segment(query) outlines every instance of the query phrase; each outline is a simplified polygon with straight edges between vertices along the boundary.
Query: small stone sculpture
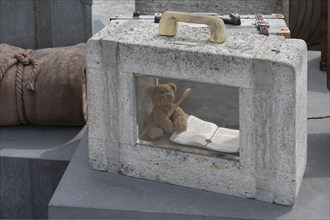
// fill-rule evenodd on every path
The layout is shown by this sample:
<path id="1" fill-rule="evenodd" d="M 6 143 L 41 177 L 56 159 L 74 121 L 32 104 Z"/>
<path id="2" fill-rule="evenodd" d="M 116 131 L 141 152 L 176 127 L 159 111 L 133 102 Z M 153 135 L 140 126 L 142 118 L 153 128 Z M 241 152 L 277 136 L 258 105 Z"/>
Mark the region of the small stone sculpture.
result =
<path id="1" fill-rule="evenodd" d="M 174 131 L 181 132 L 185 131 L 187 127 L 187 119 L 185 114 L 183 110 L 174 103 L 176 89 L 178 89 L 174 83 L 169 83 L 167 84 L 162 84 L 152 87 L 148 89 L 148 93 L 151 99 L 153 105 L 153 109 L 147 123 L 147 133 L 148 137 L 152 140 L 157 140 L 161 138 L 166 134 L 172 134 Z M 167 114 L 171 109 L 171 108 L 175 108 L 174 112 L 168 118 Z"/>

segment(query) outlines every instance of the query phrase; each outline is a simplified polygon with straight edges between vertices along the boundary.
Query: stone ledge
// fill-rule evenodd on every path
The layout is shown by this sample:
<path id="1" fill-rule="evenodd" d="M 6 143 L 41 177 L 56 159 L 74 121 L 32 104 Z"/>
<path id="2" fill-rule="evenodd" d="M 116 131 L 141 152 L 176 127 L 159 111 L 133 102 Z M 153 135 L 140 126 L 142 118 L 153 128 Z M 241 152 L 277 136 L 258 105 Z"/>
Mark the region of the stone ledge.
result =
<path id="1" fill-rule="evenodd" d="M 16 126 L 0 127 L 0 157 L 7 157 L 33 159 L 53 160 L 62 161 L 70 161 L 71 158 L 82 136 L 86 129 L 79 126 L 75 127 L 59 127 L 37 126 L 30 125 L 26 126 Z"/>
<path id="2" fill-rule="evenodd" d="M 183 187 L 143 180 L 94 170 L 88 162 L 87 134 L 85 134 L 49 204 L 49 219 L 81 219 L 85 218 L 98 219 L 193 219 L 209 218 L 214 219 L 287 219 L 329 219 L 328 201 L 329 191 L 329 175 L 323 172 L 324 164 L 319 158 L 328 153 L 328 149 L 323 147 L 329 139 L 325 134 L 321 137 L 319 133 L 317 138 L 310 137 L 309 146 L 317 146 L 318 151 L 313 153 L 309 160 L 306 176 L 302 182 L 301 191 L 294 206 L 289 207 L 240 198 Z M 323 178 L 309 178 L 317 176 Z"/>

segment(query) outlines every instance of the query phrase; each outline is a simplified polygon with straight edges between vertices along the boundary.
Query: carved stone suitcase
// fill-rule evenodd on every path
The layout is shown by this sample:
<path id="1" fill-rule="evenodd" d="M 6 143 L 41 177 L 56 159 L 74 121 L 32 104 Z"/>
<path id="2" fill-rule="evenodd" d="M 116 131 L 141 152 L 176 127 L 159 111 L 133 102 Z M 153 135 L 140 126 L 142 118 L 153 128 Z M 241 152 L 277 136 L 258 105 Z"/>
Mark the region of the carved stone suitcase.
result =
<path id="1" fill-rule="evenodd" d="M 210 33 L 207 26 L 192 24 L 188 25 L 179 23 L 178 32 L 174 37 L 160 36 L 158 32 L 159 24 L 155 23 L 153 16 L 146 19 L 124 19 L 112 20 L 109 25 L 90 39 L 87 44 L 87 78 L 89 117 L 89 158 L 93 168 L 135 177 L 247 198 L 254 198 L 259 200 L 287 205 L 294 205 L 305 170 L 307 154 L 307 50 L 305 41 L 269 34 L 269 36 L 259 35 L 252 21 L 246 20 L 248 32 L 243 29 L 244 25 L 240 27 L 228 27 L 226 40 L 222 43 L 213 43 L 208 40 Z M 192 149 L 186 146 L 177 146 L 168 142 L 151 142 L 143 139 L 146 118 L 150 113 L 151 105 L 146 92 L 149 87 L 156 84 L 159 78 L 185 81 L 209 86 L 228 86 L 236 89 L 239 94 L 239 139 L 240 151 L 238 155 L 225 155 L 203 150 Z M 227 95 L 215 93 L 212 97 Z M 206 107 L 204 111 L 205 117 L 209 114 Z"/>

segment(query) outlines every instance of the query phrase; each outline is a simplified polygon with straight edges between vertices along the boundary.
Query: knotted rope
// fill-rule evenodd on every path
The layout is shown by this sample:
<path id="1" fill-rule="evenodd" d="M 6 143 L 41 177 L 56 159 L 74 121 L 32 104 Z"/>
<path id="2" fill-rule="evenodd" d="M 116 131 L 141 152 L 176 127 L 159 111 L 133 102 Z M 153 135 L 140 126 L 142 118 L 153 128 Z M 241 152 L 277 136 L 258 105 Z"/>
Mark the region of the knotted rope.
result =
<path id="1" fill-rule="evenodd" d="M 23 93 L 23 79 L 24 67 L 29 65 L 32 64 L 33 66 L 32 73 L 27 83 L 27 88 L 31 91 L 35 91 L 35 85 L 39 72 L 39 65 L 37 61 L 29 56 L 29 54 L 33 50 L 28 50 L 24 52 L 15 53 L 13 57 L 8 60 L 7 64 L 0 66 L 0 84 L 8 69 L 10 69 L 13 65 L 17 64 L 15 83 L 15 89 L 16 101 L 18 117 L 22 124 L 28 124 L 28 122 L 25 116 L 24 106 Z"/>
<path id="2" fill-rule="evenodd" d="M 23 53 L 19 53 L 14 55 L 14 56 L 17 60 L 17 67 L 15 85 L 16 103 L 18 115 L 21 122 L 21 123 L 26 124 L 28 123 L 26 119 L 24 109 L 23 90 L 22 84 L 24 68 L 24 65 L 28 65 L 29 64 L 29 60 L 27 59 L 27 55 Z"/>
<path id="3" fill-rule="evenodd" d="M 27 88 L 32 91 L 35 91 L 35 85 L 37 78 L 39 74 L 40 67 L 38 62 L 33 58 L 29 58 L 30 63 L 33 65 L 32 74 L 29 79 L 27 84 Z"/>

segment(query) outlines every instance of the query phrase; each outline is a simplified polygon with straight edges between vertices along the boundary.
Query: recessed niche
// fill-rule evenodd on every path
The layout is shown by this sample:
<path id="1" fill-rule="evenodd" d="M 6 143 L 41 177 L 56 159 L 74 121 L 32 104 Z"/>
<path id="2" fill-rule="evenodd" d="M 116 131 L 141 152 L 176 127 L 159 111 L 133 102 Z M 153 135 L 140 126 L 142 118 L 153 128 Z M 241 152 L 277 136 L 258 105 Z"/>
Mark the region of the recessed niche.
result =
<path id="1" fill-rule="evenodd" d="M 167 78 L 158 78 L 150 76 L 135 74 L 136 92 L 137 117 L 138 131 L 138 143 L 148 145 L 154 147 L 158 147 L 190 153 L 236 160 L 239 160 L 239 152 L 235 153 L 220 152 L 202 147 L 189 146 L 175 143 L 170 140 L 170 135 L 165 135 L 162 139 L 155 141 L 151 141 L 146 134 L 146 124 L 149 116 L 152 110 L 152 105 L 151 100 L 147 92 L 147 89 L 158 84 L 164 84 L 172 82 L 176 84 L 177 88 L 175 102 L 181 97 L 185 89 L 189 88 L 193 89 L 191 93 L 180 105 L 186 114 L 195 116 L 202 120 L 216 124 L 218 127 L 239 130 L 239 89 L 235 87 L 231 87 L 211 84 L 202 83 L 190 81 Z"/>

